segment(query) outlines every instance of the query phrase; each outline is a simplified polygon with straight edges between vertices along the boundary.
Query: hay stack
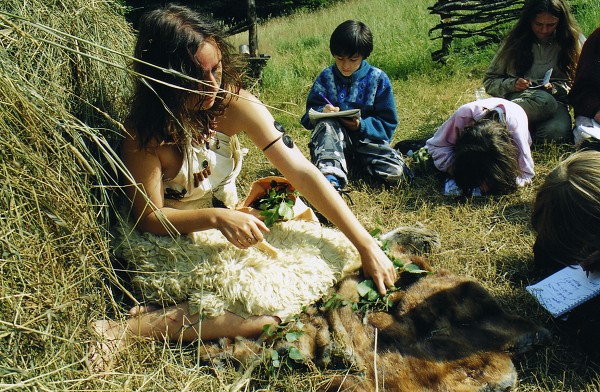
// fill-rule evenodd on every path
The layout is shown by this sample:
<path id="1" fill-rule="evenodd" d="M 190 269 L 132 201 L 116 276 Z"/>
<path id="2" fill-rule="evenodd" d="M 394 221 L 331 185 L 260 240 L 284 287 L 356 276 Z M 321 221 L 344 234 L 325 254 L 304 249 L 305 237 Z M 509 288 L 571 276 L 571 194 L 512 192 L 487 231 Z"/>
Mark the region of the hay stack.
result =
<path id="1" fill-rule="evenodd" d="M 111 276 L 107 228 L 110 197 L 108 187 L 116 176 L 108 143 L 116 140 L 120 122 L 126 109 L 125 100 L 128 94 L 127 58 L 106 49 L 131 54 L 134 35 L 123 17 L 123 8 L 113 1 L 64 0 L 59 2 L 3 0 L 0 10 L 0 263 L 2 277 L 0 288 L 0 385 L 7 388 L 53 390 L 79 389 L 87 371 L 83 362 L 86 344 L 90 337 L 86 327 L 89 321 L 118 309 L 105 303 L 111 297 L 104 282 Z"/>

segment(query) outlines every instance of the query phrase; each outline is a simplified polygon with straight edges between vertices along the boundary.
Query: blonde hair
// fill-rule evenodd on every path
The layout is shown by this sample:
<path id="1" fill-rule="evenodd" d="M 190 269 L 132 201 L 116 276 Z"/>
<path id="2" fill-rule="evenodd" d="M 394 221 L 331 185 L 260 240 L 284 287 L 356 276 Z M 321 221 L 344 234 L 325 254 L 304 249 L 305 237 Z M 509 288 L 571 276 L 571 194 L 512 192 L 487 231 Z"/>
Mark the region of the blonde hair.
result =
<path id="1" fill-rule="evenodd" d="M 600 268 L 600 151 L 579 151 L 561 162 L 556 167 L 546 178 L 544 183 L 538 190 L 534 204 L 531 223 L 538 236 L 535 246 L 540 246 L 548 255 L 567 264 L 578 262 L 585 268 L 591 270 Z"/>

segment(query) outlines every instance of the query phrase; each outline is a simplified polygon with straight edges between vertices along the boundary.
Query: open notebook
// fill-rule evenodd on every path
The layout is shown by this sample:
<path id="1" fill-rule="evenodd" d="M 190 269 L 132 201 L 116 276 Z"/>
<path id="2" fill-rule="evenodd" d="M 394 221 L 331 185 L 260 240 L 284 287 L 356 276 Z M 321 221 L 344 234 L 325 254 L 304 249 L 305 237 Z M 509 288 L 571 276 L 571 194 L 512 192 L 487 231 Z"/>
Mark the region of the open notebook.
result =
<path id="1" fill-rule="evenodd" d="M 324 118 L 347 117 L 352 118 L 350 117 L 360 118 L 361 114 L 360 109 L 352 109 L 335 112 L 324 113 L 316 111 L 311 108 L 308 113 L 310 121 L 314 124 L 319 120 Z"/>
<path id="2" fill-rule="evenodd" d="M 579 265 L 573 265 L 564 268 L 535 284 L 525 287 L 532 294 L 544 308 L 548 310 L 555 318 L 561 316 L 590 299 L 600 294 L 600 272 L 592 273 L 588 275 Z"/>

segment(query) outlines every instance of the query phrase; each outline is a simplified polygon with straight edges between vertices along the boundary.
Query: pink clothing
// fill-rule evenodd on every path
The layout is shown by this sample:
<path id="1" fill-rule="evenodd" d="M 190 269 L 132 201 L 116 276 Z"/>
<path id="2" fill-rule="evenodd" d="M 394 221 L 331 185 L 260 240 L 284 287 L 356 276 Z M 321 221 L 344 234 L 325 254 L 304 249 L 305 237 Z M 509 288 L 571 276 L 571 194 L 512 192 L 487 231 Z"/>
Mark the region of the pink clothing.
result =
<path id="1" fill-rule="evenodd" d="M 461 131 L 483 117 L 488 110 L 497 110 L 505 123 L 518 151 L 518 162 L 521 173 L 516 180 L 519 186 L 529 183 L 534 175 L 534 165 L 530 148 L 532 141 L 528 127 L 528 121 L 526 113 L 519 105 L 505 99 L 492 97 L 471 102 L 463 105 L 446 121 L 442 125 L 431 138 L 425 142 L 429 153 L 432 157 L 435 165 L 440 171 L 447 172 L 453 161 L 453 147 Z"/>

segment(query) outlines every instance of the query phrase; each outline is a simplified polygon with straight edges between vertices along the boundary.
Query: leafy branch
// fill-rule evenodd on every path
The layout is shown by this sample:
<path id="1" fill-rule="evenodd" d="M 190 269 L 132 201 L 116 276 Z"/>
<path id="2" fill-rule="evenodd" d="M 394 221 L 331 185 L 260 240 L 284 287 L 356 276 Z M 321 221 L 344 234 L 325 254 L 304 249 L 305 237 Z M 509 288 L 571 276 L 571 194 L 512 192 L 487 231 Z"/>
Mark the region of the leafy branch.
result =
<path id="1" fill-rule="evenodd" d="M 294 215 L 293 206 L 298 195 L 296 191 L 291 190 L 290 184 L 284 183 L 279 183 L 273 179 L 270 184 L 271 187 L 266 191 L 265 195 L 258 198 L 252 203 L 252 208 L 253 207 L 261 211 L 260 215 L 264 217 L 264 222 L 267 227 L 271 227 L 277 221 L 293 219 Z"/>
<path id="2" fill-rule="evenodd" d="M 357 288 L 359 296 L 359 302 L 351 303 L 338 296 L 337 293 L 328 298 L 323 304 L 323 308 L 329 309 L 347 305 L 351 305 L 353 310 L 362 313 L 365 320 L 369 312 L 380 311 L 387 311 L 393 304 L 391 300 L 391 295 L 401 289 L 395 286 L 388 289 L 385 296 L 380 296 L 376 286 L 372 279 L 365 279 L 358 283 Z M 389 250 L 389 242 L 383 241 L 381 247 L 385 254 L 392 262 L 398 275 L 403 273 L 416 274 L 426 274 L 430 272 L 422 269 L 408 260 L 404 261 L 391 254 Z M 370 234 L 376 238 L 379 238 L 380 230 L 376 230 Z"/>
<path id="3" fill-rule="evenodd" d="M 279 325 L 265 325 L 262 332 L 274 342 L 284 340 L 291 344 L 295 342 L 305 333 L 301 330 L 304 326 L 302 322 L 296 320 L 294 321 Z M 304 357 L 298 348 L 292 345 L 285 345 L 283 350 L 278 350 L 272 347 L 270 351 L 270 365 L 269 367 L 272 372 L 285 366 L 289 370 L 293 369 L 294 364 L 303 364 L 305 360 Z"/>

